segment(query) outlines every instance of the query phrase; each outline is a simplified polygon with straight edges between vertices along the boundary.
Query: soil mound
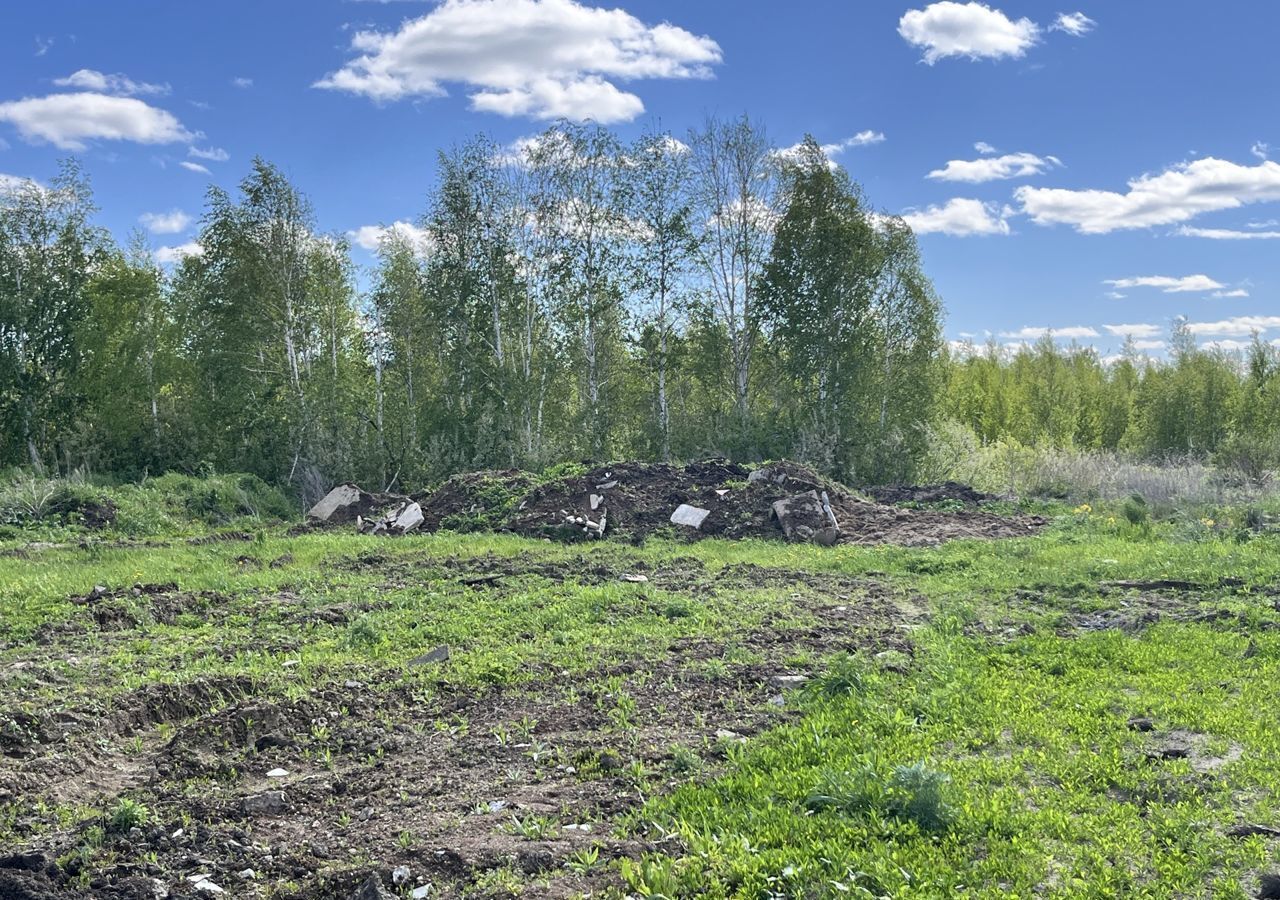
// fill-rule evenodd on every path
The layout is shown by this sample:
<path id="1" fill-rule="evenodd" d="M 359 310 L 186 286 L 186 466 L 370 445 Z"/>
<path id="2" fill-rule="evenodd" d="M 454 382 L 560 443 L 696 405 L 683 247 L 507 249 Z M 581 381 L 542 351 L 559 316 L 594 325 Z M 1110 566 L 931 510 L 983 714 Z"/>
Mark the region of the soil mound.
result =
<path id="1" fill-rule="evenodd" d="M 1030 534 L 1044 523 L 1036 517 L 1001 517 L 975 507 L 989 496 L 955 483 L 925 487 L 897 486 L 875 489 L 872 501 L 796 462 L 783 460 L 752 468 L 715 457 L 679 465 L 622 461 L 543 480 L 522 470 L 491 470 L 454 475 L 435 490 L 408 498 L 378 497 L 378 503 L 418 504 L 423 519 L 416 530 L 497 531 L 562 540 L 583 540 L 607 537 L 638 542 L 655 533 L 687 537 L 760 538 L 822 543 L 931 545 L 958 538 L 1002 538 Z M 963 502 L 961 509 L 915 509 L 893 504 L 926 504 L 944 501 Z M 334 489 L 351 493 L 351 505 L 365 507 L 370 496 L 351 484 Z M 335 519 L 349 519 L 350 511 L 343 507 Z"/>

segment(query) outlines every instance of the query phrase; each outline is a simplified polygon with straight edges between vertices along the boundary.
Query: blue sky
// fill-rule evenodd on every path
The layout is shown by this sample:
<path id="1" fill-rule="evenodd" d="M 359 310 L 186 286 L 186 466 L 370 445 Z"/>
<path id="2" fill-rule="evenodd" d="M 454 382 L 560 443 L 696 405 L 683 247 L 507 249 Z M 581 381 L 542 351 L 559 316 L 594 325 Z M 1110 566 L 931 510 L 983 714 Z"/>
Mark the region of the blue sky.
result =
<path id="1" fill-rule="evenodd" d="M 93 180 L 102 222 L 120 236 L 144 227 L 157 249 L 191 245 L 208 183 L 233 188 L 256 153 L 278 164 L 313 200 L 321 227 L 367 241 L 377 226 L 420 216 L 434 177 L 435 152 L 483 131 L 504 144 L 536 133 L 556 114 L 607 121 L 625 138 L 656 122 L 679 135 L 711 113 L 757 116 L 781 148 L 813 133 L 885 211 L 906 215 L 920 235 L 926 266 L 948 307 L 947 336 L 1018 342 L 1047 328 L 1111 354 L 1129 333 L 1158 355 L 1172 317 L 1186 315 L 1201 340 L 1232 348 L 1258 327 L 1268 340 L 1280 340 L 1280 163 L 1280 127 L 1275 89 L 1280 82 L 1280 4 L 1225 0 L 1212 4 L 1162 0 L 973 3 L 912 0 L 816 0 L 788 5 L 760 0 L 581 0 L 271 0 L 224 0 L 217 4 L 44 1 L 7 3 L 0 22 L 0 178 L 49 179 L 61 157 L 78 155 Z M 356 246 L 357 262 L 371 263 L 369 250 Z"/>

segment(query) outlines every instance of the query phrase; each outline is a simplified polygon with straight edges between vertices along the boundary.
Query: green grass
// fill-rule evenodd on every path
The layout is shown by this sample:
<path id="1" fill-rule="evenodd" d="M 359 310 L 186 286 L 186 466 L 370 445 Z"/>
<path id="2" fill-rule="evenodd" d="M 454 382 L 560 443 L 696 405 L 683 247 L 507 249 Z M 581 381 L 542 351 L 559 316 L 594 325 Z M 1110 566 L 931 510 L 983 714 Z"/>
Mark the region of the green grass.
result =
<path id="1" fill-rule="evenodd" d="M 567 871 L 614 871 L 631 892 L 653 896 L 1071 897 L 1249 897 L 1257 875 L 1280 867 L 1280 841 L 1228 837 L 1225 828 L 1245 821 L 1280 827 L 1280 706 L 1274 699 L 1280 676 L 1280 540 L 1232 509 L 1154 520 L 1115 508 L 1053 508 L 1054 523 L 1037 537 L 999 542 L 957 542 L 937 548 L 821 548 L 764 541 L 566 545 L 502 535 L 438 533 L 390 540 L 337 531 L 288 537 L 279 526 L 260 525 L 253 539 L 195 545 L 178 538 L 151 546 L 93 543 L 0 557 L 0 670 L 43 653 L 31 640 L 44 629 L 70 628 L 94 659 L 87 667 L 48 652 L 42 679 L 8 675 L 9 705 L 45 710 L 99 703 L 148 683 L 247 677 L 266 694 L 295 695 L 348 678 L 432 690 L 508 688 L 555 679 L 601 708 L 611 734 L 628 734 L 639 715 L 623 677 L 601 675 L 619 663 L 640 664 L 639 677 L 661 677 L 668 646 L 684 638 L 712 642 L 718 653 L 692 665 L 713 682 L 761 664 L 763 656 L 743 639 L 763 629 L 811 628 L 815 610 L 799 605 L 789 577 L 729 589 L 707 588 L 717 571 L 740 564 L 880 582 L 904 610 L 914 653 L 797 659 L 800 668 L 827 672 L 786 698 L 796 715 L 748 742 L 674 742 L 661 778 L 638 763 L 629 777 L 648 800 L 626 824 L 663 851 L 639 861 L 611 861 L 588 850 L 563 862 Z M 96 586 L 125 590 L 119 602 L 138 624 L 124 632 L 99 630 L 88 607 L 71 601 Z M 189 606 L 162 622 L 147 596 L 132 597 L 130 585 L 175 581 Z M 1151 608 L 1163 617 L 1133 630 L 1087 628 L 1087 618 Z M 1186 594 L 1148 596 L 1106 582 L 1175 579 L 1201 586 Z M 557 833 L 555 820 L 521 816 L 502 827 L 512 835 L 534 841 Z M 692 572 L 671 589 L 620 582 L 617 572 Z M 506 570 L 501 590 L 464 586 L 461 574 Z M 536 726 L 512 724 L 494 732 L 498 745 L 530 741 Z M 1188 759 L 1153 759 L 1147 755 L 1172 739 L 1190 743 Z M 407 661 L 444 643 L 452 650 L 447 663 L 418 668 Z M 148 813 L 141 804 L 102 812 L 122 825 Z M 819 597 L 821 605 L 859 607 L 856 595 Z M 1156 730 L 1144 734 L 1128 726 L 1134 716 L 1151 718 Z M 517 874 L 494 869 L 485 879 L 519 884 Z"/>

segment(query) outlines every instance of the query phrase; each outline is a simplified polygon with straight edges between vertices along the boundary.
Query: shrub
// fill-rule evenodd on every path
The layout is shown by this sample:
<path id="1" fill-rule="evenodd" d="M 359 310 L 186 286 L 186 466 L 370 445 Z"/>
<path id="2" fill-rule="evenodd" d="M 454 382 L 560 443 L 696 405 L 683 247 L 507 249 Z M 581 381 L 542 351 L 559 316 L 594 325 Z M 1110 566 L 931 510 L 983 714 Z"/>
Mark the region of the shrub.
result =
<path id="1" fill-rule="evenodd" d="M 825 772 L 815 789 L 806 797 L 805 806 L 814 811 L 828 810 L 855 817 L 876 813 L 916 824 L 922 830 L 934 832 L 947 830 L 955 820 L 955 812 L 945 797 L 950 777 L 920 761 L 908 766 L 897 766 L 885 777 L 872 762 L 853 769 Z"/>
<path id="2" fill-rule="evenodd" d="M 141 803 L 127 798 L 121 798 L 108 816 L 108 824 L 112 831 L 126 832 L 135 827 L 141 827 L 147 823 L 150 813 L 147 807 Z"/>

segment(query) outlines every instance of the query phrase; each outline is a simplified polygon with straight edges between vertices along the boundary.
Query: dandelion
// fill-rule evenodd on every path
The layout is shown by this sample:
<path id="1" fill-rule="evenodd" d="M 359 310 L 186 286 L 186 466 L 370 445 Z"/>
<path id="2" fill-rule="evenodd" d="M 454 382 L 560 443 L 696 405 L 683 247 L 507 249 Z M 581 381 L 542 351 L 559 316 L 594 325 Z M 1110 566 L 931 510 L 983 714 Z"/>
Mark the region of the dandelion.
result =
<path id="1" fill-rule="evenodd" d="M 1214 527 L 1215 521 L 1211 518 L 1206 517 L 1200 520 L 1203 525 L 1208 528 Z"/>

